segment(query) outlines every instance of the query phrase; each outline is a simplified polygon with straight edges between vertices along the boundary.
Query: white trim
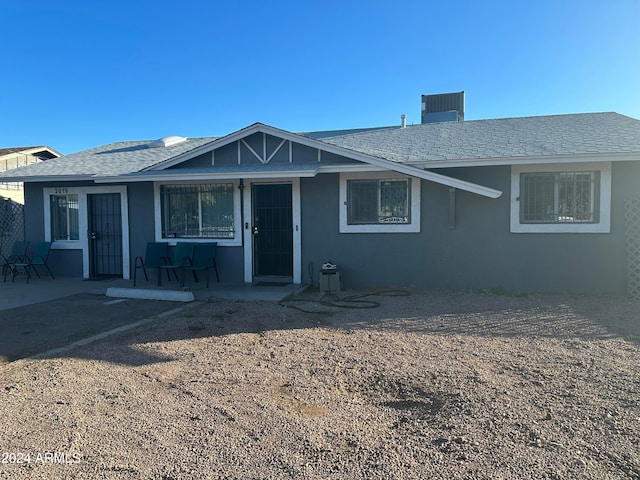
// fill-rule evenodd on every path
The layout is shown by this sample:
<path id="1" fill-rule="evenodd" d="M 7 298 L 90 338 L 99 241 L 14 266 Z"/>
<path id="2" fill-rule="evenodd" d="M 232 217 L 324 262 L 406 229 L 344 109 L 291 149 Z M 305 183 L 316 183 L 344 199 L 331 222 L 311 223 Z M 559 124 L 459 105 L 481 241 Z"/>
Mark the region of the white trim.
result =
<path id="1" fill-rule="evenodd" d="M 169 170 L 157 173 L 133 174 L 129 176 L 94 178 L 96 184 L 105 184 L 115 182 L 119 183 L 124 182 L 130 183 L 137 182 L 147 182 L 154 181 L 166 183 L 170 183 L 190 181 L 199 181 L 203 182 L 221 180 L 234 180 L 240 177 L 244 178 L 248 176 L 252 178 L 281 178 L 288 175 L 295 177 L 315 177 L 318 171 L 315 167 L 311 168 L 307 166 L 300 166 L 300 168 L 294 168 L 283 170 L 276 167 L 271 171 L 266 166 L 262 171 L 242 169 L 235 170 L 231 169 L 223 171 L 217 171 L 181 173 L 179 169 Z"/>
<path id="2" fill-rule="evenodd" d="M 163 170 L 213 149 L 219 148 L 257 133 L 262 133 L 288 140 L 326 152 L 352 159 L 400 173 L 413 176 L 492 198 L 497 198 L 503 195 L 501 191 L 469 182 L 449 177 L 414 166 L 392 161 L 382 158 L 376 157 L 340 147 L 263 124 L 257 123 L 178 156 L 143 169 L 142 171 Z M 318 155 L 320 160 L 321 154 L 319 150 Z"/>
<path id="3" fill-rule="evenodd" d="M 421 182 L 419 178 L 399 174 L 386 171 L 387 172 L 354 173 L 340 173 L 339 202 L 339 209 L 340 233 L 415 233 L 420 232 L 421 224 Z M 386 224 L 364 225 L 349 225 L 347 221 L 348 219 L 347 206 L 347 180 L 388 179 L 397 179 L 409 179 L 411 182 L 411 211 L 410 209 L 411 220 L 409 224 Z"/>
<path id="4" fill-rule="evenodd" d="M 596 163 L 564 163 L 511 166 L 511 196 L 510 219 L 510 232 L 515 233 L 610 233 L 611 211 L 611 162 L 600 162 Z M 573 171 L 600 171 L 599 214 L 599 221 L 595 223 L 565 223 L 543 224 L 526 224 L 520 223 L 520 203 L 518 199 L 520 195 L 520 173 L 567 172 Z"/>
<path id="5" fill-rule="evenodd" d="M 43 188 L 44 216 L 44 227 L 45 241 L 51 241 L 50 197 L 54 195 L 67 194 L 78 194 L 79 240 L 69 241 L 53 241 L 51 248 L 57 250 L 82 250 L 83 278 L 90 278 L 89 244 L 88 231 L 88 205 L 87 196 L 91 194 L 116 193 L 120 194 L 122 230 L 122 270 L 124 279 L 130 279 L 129 223 L 128 214 L 128 202 L 127 187 L 123 185 L 116 185 L 112 186 L 82 187 L 63 186 L 59 187 Z"/>
<path id="6" fill-rule="evenodd" d="M 329 165 L 325 164 L 318 167 L 318 174 L 330 173 L 357 172 L 373 172 L 388 171 L 388 169 L 367 164 L 360 163 L 358 164 L 341 164 Z"/>
<path id="7" fill-rule="evenodd" d="M 7 182 L 19 182 L 34 183 L 51 182 L 92 181 L 95 177 L 91 175 L 72 175 L 56 176 L 52 175 L 44 176 L 36 176 L 32 177 L 28 176 L 6 176 L 5 174 L 13 172 L 11 169 L 4 172 L 0 172 L 0 181 Z"/>
<path id="8" fill-rule="evenodd" d="M 241 143 L 245 145 L 254 156 L 263 164 L 265 163 L 265 162 L 251 146 L 246 142 L 244 138 L 240 140 Z"/>
<path id="9" fill-rule="evenodd" d="M 161 185 L 173 185 L 177 183 L 169 179 L 161 182 L 154 182 L 154 218 L 155 240 L 159 242 L 167 242 L 171 245 L 175 245 L 176 241 L 185 240 L 196 243 L 202 243 L 216 241 L 218 246 L 240 246 L 242 243 L 242 223 L 240 201 L 239 181 L 236 175 L 234 180 L 231 182 L 226 179 L 225 183 L 232 183 L 234 188 L 233 198 L 234 230 L 234 239 L 198 238 L 162 238 L 162 221 L 161 210 L 160 189 Z M 198 181 L 190 181 L 185 184 L 207 184 L 216 183 L 217 179 L 210 179 Z"/>
<path id="10" fill-rule="evenodd" d="M 600 163 L 604 160 L 619 161 L 640 161 L 640 153 L 595 153 L 593 154 L 571 154 L 547 156 L 523 156 L 503 157 L 473 158 L 438 160 L 426 160 L 414 159 L 403 163 L 406 165 L 411 165 L 422 168 L 448 168 L 459 167 L 519 165 L 542 164 L 571 163 Z"/>
<path id="11" fill-rule="evenodd" d="M 279 151 L 284 144 L 286 143 L 286 139 L 282 139 L 281 143 L 278 146 L 271 154 L 268 158 L 267 158 L 265 163 L 269 163 L 273 158 Z M 265 149 L 266 147 L 266 142 L 265 144 Z"/>
<path id="12" fill-rule="evenodd" d="M 301 239 L 300 183 L 299 178 L 283 178 L 281 179 L 274 179 L 267 182 L 261 179 L 245 179 L 244 198 L 244 213 L 245 223 L 243 231 L 244 233 L 244 281 L 248 283 L 253 282 L 253 240 L 251 220 L 252 216 L 252 197 L 251 193 L 253 184 L 263 184 L 267 183 L 280 184 L 292 184 L 292 205 L 293 227 L 293 283 L 299 284 L 302 280 Z"/>

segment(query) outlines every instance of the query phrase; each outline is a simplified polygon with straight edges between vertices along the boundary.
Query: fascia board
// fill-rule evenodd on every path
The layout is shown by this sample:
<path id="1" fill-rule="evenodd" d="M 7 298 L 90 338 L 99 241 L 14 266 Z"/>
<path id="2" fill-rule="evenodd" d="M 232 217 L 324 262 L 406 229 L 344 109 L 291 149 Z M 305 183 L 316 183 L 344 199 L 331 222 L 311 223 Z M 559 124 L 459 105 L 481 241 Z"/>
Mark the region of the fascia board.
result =
<path id="1" fill-rule="evenodd" d="M 350 158 L 381 167 L 385 169 L 390 170 L 431 181 L 459 189 L 491 198 L 498 198 L 502 195 L 502 191 L 497 190 L 462 180 L 457 179 L 409 165 L 393 162 L 386 160 L 347 150 Z M 344 151 L 341 153 L 336 150 L 330 153 L 334 153 L 345 156 Z M 333 147 L 338 149 L 341 147 Z"/>
<path id="2" fill-rule="evenodd" d="M 175 173 L 167 174 L 163 173 L 153 174 L 122 176 L 106 177 L 93 177 L 94 183 L 109 183 L 161 181 L 183 181 L 214 180 L 248 178 L 264 179 L 277 178 L 311 178 L 317 176 L 317 170 L 290 170 L 284 171 L 280 170 L 268 171 L 254 171 L 248 170 L 244 171 L 214 172 L 216 171 L 197 173 Z"/>
<path id="3" fill-rule="evenodd" d="M 91 176 L 75 176 L 71 175 L 65 176 L 49 176 L 27 177 L 3 177 L 0 173 L 0 181 L 5 182 L 39 183 L 50 182 L 59 182 L 82 181 L 93 181 L 95 177 Z"/>
<path id="4" fill-rule="evenodd" d="M 501 157 L 491 158 L 469 159 L 440 160 L 432 161 L 416 161 L 406 164 L 427 168 L 471 167 L 488 166 L 520 165 L 537 164 L 566 163 L 587 163 L 607 161 L 640 161 L 640 153 L 600 153 L 594 154 L 539 156 L 513 157 Z"/>
<path id="5" fill-rule="evenodd" d="M 465 181 L 426 170 L 419 170 L 412 167 L 408 167 L 422 173 L 420 174 L 405 172 L 400 172 L 416 176 L 428 180 L 455 188 L 484 196 L 493 199 L 498 198 L 502 195 L 502 191 Z"/>
<path id="6" fill-rule="evenodd" d="M 359 163 L 361 164 L 350 164 L 342 165 L 338 164 L 324 165 L 320 165 L 318 168 L 318 174 L 333 173 L 339 173 L 362 172 L 369 172 L 386 171 L 389 169 L 369 164 Z"/>

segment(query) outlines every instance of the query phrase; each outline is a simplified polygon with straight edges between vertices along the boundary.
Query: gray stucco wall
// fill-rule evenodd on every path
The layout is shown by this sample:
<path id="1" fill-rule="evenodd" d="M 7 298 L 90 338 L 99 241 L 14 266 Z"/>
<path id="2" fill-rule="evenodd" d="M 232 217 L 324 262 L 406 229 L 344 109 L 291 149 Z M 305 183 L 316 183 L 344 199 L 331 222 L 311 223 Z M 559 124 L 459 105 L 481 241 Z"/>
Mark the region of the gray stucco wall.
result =
<path id="1" fill-rule="evenodd" d="M 411 286 L 421 288 L 502 288 L 512 292 L 528 291 L 626 292 L 627 270 L 624 205 L 628 195 L 640 195 L 640 162 L 613 163 L 611 234 L 510 234 L 510 167 L 488 167 L 442 170 L 438 172 L 504 191 L 499 199 L 491 199 L 458 190 L 456 194 L 456 229 L 450 229 L 448 188 L 428 181 L 421 181 L 421 232 L 405 234 L 339 234 L 339 173 L 301 179 L 302 282 L 317 284 L 321 264 L 328 260 L 340 265 L 345 287 L 378 287 Z M 146 242 L 154 240 L 154 218 L 153 187 L 152 183 L 133 183 L 128 185 L 130 229 L 130 254 L 132 265 L 135 257 L 144 254 Z M 67 184 L 29 184 L 25 184 L 25 238 L 34 243 L 44 239 L 43 187 L 71 186 Z M 219 247 L 218 264 L 222 281 L 243 282 L 243 247 Z M 53 250 L 50 257 L 52 268 L 57 275 L 82 276 L 82 252 L 78 250 Z"/>
<path id="2" fill-rule="evenodd" d="M 323 262 L 330 260 L 340 266 L 345 287 L 371 287 L 412 286 L 421 288 L 484 289 L 499 288 L 514 292 L 531 291 L 626 292 L 626 261 L 624 215 L 624 199 L 637 188 L 632 179 L 640 178 L 640 164 L 620 163 L 613 166 L 612 226 L 610 234 L 510 234 L 510 167 L 485 167 L 438 172 L 502 190 L 504 194 L 496 200 L 457 190 L 456 195 L 456 227 L 449 229 L 449 188 L 422 180 L 421 201 L 421 232 L 402 234 L 339 234 L 339 174 L 301 180 L 302 204 L 302 252 L 304 281 L 317 283 L 319 270 Z"/>
<path id="3" fill-rule="evenodd" d="M 130 232 L 131 262 L 131 274 L 133 279 L 133 272 L 135 257 L 144 255 L 147 242 L 155 241 L 154 216 L 153 183 L 133 183 L 128 185 Z M 216 260 L 221 281 L 239 283 L 243 281 L 243 254 L 242 247 L 218 247 Z"/>
<path id="4" fill-rule="evenodd" d="M 31 242 L 30 249 L 30 253 L 37 242 L 44 241 L 44 205 L 43 188 L 70 186 L 69 184 L 57 183 L 25 183 L 25 239 Z M 48 259 L 48 263 L 55 275 L 63 276 L 82 277 L 82 250 L 68 250 L 52 249 Z M 73 186 L 79 186 L 92 185 L 92 183 L 78 183 Z"/>

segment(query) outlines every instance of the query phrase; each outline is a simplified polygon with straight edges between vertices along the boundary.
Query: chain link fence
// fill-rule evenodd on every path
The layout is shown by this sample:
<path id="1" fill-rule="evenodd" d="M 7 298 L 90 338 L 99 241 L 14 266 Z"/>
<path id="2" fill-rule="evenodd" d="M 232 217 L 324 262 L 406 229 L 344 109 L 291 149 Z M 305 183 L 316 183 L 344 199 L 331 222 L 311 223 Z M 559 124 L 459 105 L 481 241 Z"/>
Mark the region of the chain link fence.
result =
<path id="1" fill-rule="evenodd" d="M 14 242 L 24 240 L 24 206 L 7 198 L 0 197 L 0 252 L 8 255 Z"/>

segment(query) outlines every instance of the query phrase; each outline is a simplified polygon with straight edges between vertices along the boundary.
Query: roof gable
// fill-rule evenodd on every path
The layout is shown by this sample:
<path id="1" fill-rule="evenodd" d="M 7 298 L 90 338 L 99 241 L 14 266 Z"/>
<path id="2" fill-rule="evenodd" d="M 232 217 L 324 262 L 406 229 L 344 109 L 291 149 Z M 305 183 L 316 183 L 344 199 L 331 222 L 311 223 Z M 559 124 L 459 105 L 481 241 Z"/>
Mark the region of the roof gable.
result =
<path id="1" fill-rule="evenodd" d="M 501 191 L 457 179 L 412 166 L 369 155 L 297 134 L 259 123 L 250 126 L 215 140 L 210 143 L 144 169 L 145 172 L 165 170 L 178 164 L 199 156 L 208 151 L 213 151 L 234 143 L 241 149 L 243 144 L 263 165 L 267 165 L 285 143 L 288 142 L 291 150 L 294 143 L 317 150 L 317 163 L 321 163 L 323 152 L 345 157 L 362 163 L 435 182 L 492 198 L 497 198 L 502 195 Z M 263 134 L 263 149 L 260 153 L 245 140 L 257 134 Z M 280 139 L 278 146 L 272 151 L 267 148 L 267 135 Z M 238 153 L 238 165 L 242 164 L 242 157 Z M 292 156 L 290 152 L 289 163 L 293 162 Z M 215 166 L 215 156 L 211 163 Z"/>

